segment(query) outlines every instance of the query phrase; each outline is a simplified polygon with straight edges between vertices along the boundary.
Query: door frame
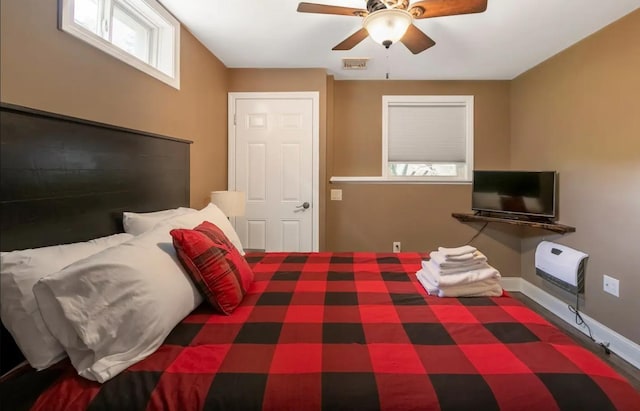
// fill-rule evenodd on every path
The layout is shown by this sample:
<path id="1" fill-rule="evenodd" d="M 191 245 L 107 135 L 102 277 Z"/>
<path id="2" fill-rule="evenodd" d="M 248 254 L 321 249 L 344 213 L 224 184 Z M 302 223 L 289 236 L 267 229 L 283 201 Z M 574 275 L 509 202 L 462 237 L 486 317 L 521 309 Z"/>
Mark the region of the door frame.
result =
<path id="1" fill-rule="evenodd" d="M 319 251 L 319 208 L 320 206 L 319 195 L 319 91 L 311 92 L 228 92 L 228 190 L 236 190 L 235 172 L 236 160 L 236 142 L 235 109 L 237 100 L 247 99 L 251 100 L 266 99 L 306 99 L 311 100 L 312 104 L 312 197 L 311 201 L 312 221 L 312 251 L 316 252 Z"/>

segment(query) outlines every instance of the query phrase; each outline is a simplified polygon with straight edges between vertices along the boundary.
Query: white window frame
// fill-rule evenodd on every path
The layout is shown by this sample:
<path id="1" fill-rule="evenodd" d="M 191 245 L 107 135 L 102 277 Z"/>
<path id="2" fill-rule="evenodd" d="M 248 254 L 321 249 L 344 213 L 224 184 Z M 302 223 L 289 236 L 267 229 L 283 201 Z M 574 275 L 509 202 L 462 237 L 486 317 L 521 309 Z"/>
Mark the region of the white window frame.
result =
<path id="1" fill-rule="evenodd" d="M 473 169 L 474 125 L 474 97 L 470 95 L 461 95 L 457 96 L 445 95 L 416 95 L 410 96 L 390 95 L 388 96 L 382 96 L 382 179 L 389 181 L 403 181 L 433 183 L 470 183 L 472 180 Z M 389 172 L 388 158 L 389 136 L 389 106 L 403 104 L 427 107 L 448 105 L 451 106 L 463 106 L 465 109 L 465 123 L 466 133 L 465 156 L 466 160 L 460 175 L 454 177 L 440 176 L 392 176 Z"/>
<path id="2" fill-rule="evenodd" d="M 135 12 L 131 17 L 148 25 L 152 28 L 152 36 L 149 53 L 153 64 L 149 64 L 115 45 L 108 40 L 75 22 L 74 17 L 74 8 L 75 0 L 59 0 L 59 14 L 58 23 L 59 29 L 72 35 L 86 42 L 112 56 L 161 81 L 175 88 L 180 90 L 180 23 L 162 6 L 156 0 L 100 0 L 101 4 L 105 3 L 109 6 L 116 3 L 121 9 Z M 105 19 L 97 24 L 103 28 L 109 21 Z M 169 74 L 162 71 L 159 66 L 168 68 Z M 110 14 L 114 11 L 110 9 L 103 13 Z"/>

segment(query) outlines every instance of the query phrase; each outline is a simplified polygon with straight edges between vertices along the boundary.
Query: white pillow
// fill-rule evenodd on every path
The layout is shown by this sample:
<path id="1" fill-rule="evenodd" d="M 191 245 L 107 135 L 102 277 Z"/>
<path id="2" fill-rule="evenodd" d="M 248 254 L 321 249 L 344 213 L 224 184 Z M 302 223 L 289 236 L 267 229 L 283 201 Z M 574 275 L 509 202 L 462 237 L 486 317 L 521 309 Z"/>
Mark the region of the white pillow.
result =
<path id="1" fill-rule="evenodd" d="M 204 221 L 218 220 L 217 213 L 223 213 L 218 208 L 211 204 L 202 210 L 164 221 L 149 231 L 129 241 L 71 265 L 60 271 L 40 280 L 33 288 L 46 325 L 65 348 L 75 368 L 81 376 L 96 381 L 105 382 L 133 364 L 145 358 L 156 350 L 175 326 L 180 321 L 202 302 L 202 298 L 177 258 L 170 234 L 172 228 L 193 228 Z"/>
<path id="2" fill-rule="evenodd" d="M 215 204 L 209 203 L 206 207 L 198 211 L 200 213 L 197 218 L 202 219 L 191 226 L 187 227 L 187 226 L 180 228 L 193 228 L 204 221 L 208 221 L 218 226 L 237 249 L 241 255 L 245 255 L 244 249 L 237 233 L 227 217 Z M 165 219 L 157 224 L 162 224 L 162 222 L 170 221 L 176 218 L 180 218 L 181 215 L 176 216 Z M 194 213 L 197 210 L 193 210 Z"/>
<path id="3" fill-rule="evenodd" d="M 170 218 L 198 211 L 191 208 L 180 207 L 179 208 L 146 213 L 123 212 L 123 226 L 126 233 L 137 235 L 141 234 L 151 229 L 160 222 Z"/>
<path id="4" fill-rule="evenodd" d="M 33 286 L 40 278 L 60 270 L 68 265 L 113 246 L 133 238 L 131 234 L 118 234 L 104 237 L 85 242 L 0 253 L 0 314 L 3 323 L 14 339 L 16 343 L 31 366 L 39 370 L 44 369 L 55 363 L 66 356 L 63 348 L 48 330 L 43 321 L 32 290 Z"/>
<path id="5" fill-rule="evenodd" d="M 204 214 L 202 215 L 205 217 L 203 221 L 209 221 L 219 227 L 240 253 L 243 257 L 245 254 L 242 244 L 237 233 L 227 217 L 217 206 L 210 202 L 206 207 L 201 210 Z M 201 220 L 193 227 L 185 227 L 188 228 L 193 228 L 202 222 Z"/>

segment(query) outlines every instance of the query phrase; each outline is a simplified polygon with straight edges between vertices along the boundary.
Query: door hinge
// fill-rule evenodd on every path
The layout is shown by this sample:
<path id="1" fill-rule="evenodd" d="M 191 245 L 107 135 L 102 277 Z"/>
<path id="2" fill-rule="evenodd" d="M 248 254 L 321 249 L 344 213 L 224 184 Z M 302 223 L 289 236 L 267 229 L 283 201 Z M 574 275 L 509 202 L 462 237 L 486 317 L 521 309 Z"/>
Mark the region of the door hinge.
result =
<path id="1" fill-rule="evenodd" d="M 233 119 L 233 124 L 235 127 L 236 123 L 236 115 L 234 112 Z"/>

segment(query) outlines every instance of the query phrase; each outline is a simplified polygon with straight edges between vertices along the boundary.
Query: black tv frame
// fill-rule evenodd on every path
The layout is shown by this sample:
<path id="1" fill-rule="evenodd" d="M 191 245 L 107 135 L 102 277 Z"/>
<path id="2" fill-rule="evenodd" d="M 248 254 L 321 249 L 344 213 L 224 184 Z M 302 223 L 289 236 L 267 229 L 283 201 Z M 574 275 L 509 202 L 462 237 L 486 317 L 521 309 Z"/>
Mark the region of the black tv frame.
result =
<path id="1" fill-rule="evenodd" d="M 557 220 L 558 216 L 557 208 L 558 202 L 558 175 L 557 171 L 551 170 L 473 170 L 472 200 L 472 209 L 476 215 L 508 219 L 547 223 L 552 223 Z M 552 214 L 535 213 L 507 210 L 502 210 L 478 207 L 474 207 L 473 200 L 473 194 L 476 193 L 476 172 L 485 173 L 506 173 L 549 174 L 553 175 Z"/>

